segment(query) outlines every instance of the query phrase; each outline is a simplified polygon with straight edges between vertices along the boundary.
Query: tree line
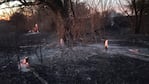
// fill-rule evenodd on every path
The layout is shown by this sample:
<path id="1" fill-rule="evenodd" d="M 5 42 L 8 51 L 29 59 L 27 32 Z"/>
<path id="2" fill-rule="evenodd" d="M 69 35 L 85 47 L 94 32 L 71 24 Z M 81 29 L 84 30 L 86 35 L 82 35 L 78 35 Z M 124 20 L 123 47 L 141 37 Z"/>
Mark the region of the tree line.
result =
<path id="1" fill-rule="evenodd" d="M 108 21 L 106 21 L 108 16 L 107 15 L 108 11 L 112 10 L 113 8 L 112 3 L 115 1 L 111 0 L 106 0 L 108 1 L 102 0 L 92 0 L 85 0 L 91 3 L 88 4 L 84 3 L 80 3 L 79 0 L 36 0 L 33 2 L 29 2 L 26 0 L 16 0 L 23 4 L 19 5 L 19 8 L 20 6 L 19 12 L 28 16 L 28 19 L 22 18 L 25 21 L 21 23 L 25 24 L 24 25 L 24 28 L 31 28 L 31 25 L 33 24 L 29 23 L 27 25 L 30 27 L 26 27 L 26 25 L 27 21 L 30 22 L 31 18 L 34 19 L 33 23 L 37 23 L 37 20 L 45 22 L 41 25 L 45 27 L 49 26 L 44 26 L 44 23 L 50 23 L 51 26 L 55 27 L 56 30 L 59 37 L 60 38 L 64 39 L 64 40 L 69 47 L 70 45 L 68 44 L 72 44 L 76 39 L 83 40 L 85 36 L 90 35 L 92 39 L 97 40 L 97 33 L 98 35 L 98 36 L 102 34 L 104 35 L 105 26 L 104 24 Z M 134 33 L 136 34 L 140 33 L 142 26 L 142 21 L 144 16 L 148 16 L 148 8 L 149 2 L 146 0 L 124 0 L 129 4 L 126 6 L 122 5 L 122 4 L 121 0 L 119 0 L 119 2 L 118 4 L 120 5 L 123 12 L 124 13 L 129 17 L 131 25 L 132 28 Z M 22 16 L 18 14 L 14 14 L 11 18 L 16 26 L 21 27 L 15 23 L 20 20 L 18 20 L 16 19 L 16 15 Z M 7 2 L 9 2 L 12 0 L 3 0 L 0 4 Z M 50 21 L 47 21 L 43 20 L 43 16 L 44 18 L 50 19 Z M 130 11 L 125 10 L 124 7 L 126 7 L 130 9 Z M 98 8 L 103 9 L 99 12 L 98 10 L 100 9 Z M 100 29 L 104 30 L 101 33 Z M 86 32 L 86 31 L 90 31 L 91 32 Z M 132 11 L 131 12 L 131 13 L 128 12 Z M 42 16 L 42 17 L 38 17 L 41 16 Z M 52 16 L 54 17 L 49 17 Z"/>

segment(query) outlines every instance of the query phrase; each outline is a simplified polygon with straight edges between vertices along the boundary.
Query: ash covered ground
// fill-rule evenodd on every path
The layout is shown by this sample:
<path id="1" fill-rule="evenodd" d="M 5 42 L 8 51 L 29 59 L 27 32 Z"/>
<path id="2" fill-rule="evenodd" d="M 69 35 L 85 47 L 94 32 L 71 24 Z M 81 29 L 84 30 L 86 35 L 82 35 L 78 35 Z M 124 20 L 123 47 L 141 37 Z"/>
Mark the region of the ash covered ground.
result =
<path id="1" fill-rule="evenodd" d="M 58 42 L 55 36 L 49 35 L 43 35 L 44 37 L 39 39 L 38 35 L 34 37 L 35 36 L 27 35 L 22 36 L 24 37 L 20 37 L 20 39 L 27 38 L 29 39 L 24 41 L 20 42 L 19 47 L 17 50 L 13 49 L 9 51 L 1 51 L 0 67 L 0 82 L 3 84 L 58 84 L 148 84 L 149 82 L 149 55 L 149 51 L 148 42 L 144 43 L 140 43 L 138 47 L 138 43 L 133 43 L 133 45 L 129 45 L 132 43 L 126 43 L 129 41 L 121 41 L 123 40 L 118 41 L 114 39 L 109 39 L 109 47 L 108 51 L 104 51 L 104 47 L 102 42 L 100 42 L 96 44 L 77 44 L 76 46 L 69 48 L 66 47 L 62 48 L 59 47 Z M 27 72 L 20 72 L 18 69 L 18 59 L 22 59 L 24 56 L 28 56 L 30 60 L 30 66 L 32 70 L 33 71 Z M 33 72 L 37 73 L 39 77 L 43 79 L 43 81 L 42 81 L 38 78 L 37 78 Z M 137 52 L 132 52 L 135 51 L 137 48 Z"/>

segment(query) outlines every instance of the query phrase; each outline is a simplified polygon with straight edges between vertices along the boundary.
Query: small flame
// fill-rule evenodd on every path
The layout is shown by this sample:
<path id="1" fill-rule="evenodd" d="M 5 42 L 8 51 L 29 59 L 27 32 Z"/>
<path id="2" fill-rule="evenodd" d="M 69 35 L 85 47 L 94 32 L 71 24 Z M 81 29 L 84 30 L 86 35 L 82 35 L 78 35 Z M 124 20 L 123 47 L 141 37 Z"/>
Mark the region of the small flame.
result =
<path id="1" fill-rule="evenodd" d="M 29 66 L 28 57 L 24 57 L 26 58 L 22 59 L 18 65 L 18 70 L 19 68 L 22 72 L 26 72 L 30 71 Z"/>
<path id="2" fill-rule="evenodd" d="M 33 29 L 34 32 L 39 32 L 38 25 L 39 24 L 35 24 L 35 27 Z"/>
<path id="3" fill-rule="evenodd" d="M 105 40 L 105 41 L 104 45 L 107 50 L 108 47 L 108 40 Z"/>
<path id="4" fill-rule="evenodd" d="M 39 32 L 38 24 L 35 24 L 35 25 L 32 30 L 29 30 L 29 32 L 35 33 Z"/>
<path id="5" fill-rule="evenodd" d="M 64 45 L 64 41 L 61 37 L 60 42 L 60 46 L 63 47 Z"/>

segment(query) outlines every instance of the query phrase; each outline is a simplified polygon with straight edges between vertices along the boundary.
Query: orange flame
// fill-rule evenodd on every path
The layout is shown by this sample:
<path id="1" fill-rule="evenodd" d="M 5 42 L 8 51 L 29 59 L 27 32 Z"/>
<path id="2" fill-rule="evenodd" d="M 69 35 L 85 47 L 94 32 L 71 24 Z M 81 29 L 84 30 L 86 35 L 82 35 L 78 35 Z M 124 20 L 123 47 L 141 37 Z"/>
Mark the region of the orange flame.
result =
<path id="1" fill-rule="evenodd" d="M 105 40 L 105 41 L 104 45 L 107 50 L 108 47 L 108 40 Z"/>
<path id="2" fill-rule="evenodd" d="M 60 46 L 63 47 L 64 45 L 64 41 L 61 37 L 60 42 Z"/>

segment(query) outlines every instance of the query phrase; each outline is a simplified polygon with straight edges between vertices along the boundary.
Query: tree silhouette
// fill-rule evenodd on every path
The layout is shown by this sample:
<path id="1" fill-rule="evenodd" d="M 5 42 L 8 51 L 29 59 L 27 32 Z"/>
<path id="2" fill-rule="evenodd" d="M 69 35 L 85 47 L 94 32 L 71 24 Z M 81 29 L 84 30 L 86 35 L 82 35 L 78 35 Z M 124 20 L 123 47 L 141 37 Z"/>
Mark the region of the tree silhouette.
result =
<path id="1" fill-rule="evenodd" d="M 147 0 L 126 0 L 128 4 L 129 5 L 127 7 L 131 10 L 131 14 L 128 14 L 128 12 L 124 10 L 122 10 L 126 12 L 124 13 L 127 13 L 128 16 L 134 16 L 130 19 L 132 19 L 131 22 L 133 24 L 132 28 L 133 26 L 134 32 L 135 34 L 139 34 L 141 31 L 142 25 L 143 17 L 149 15 L 148 13 L 149 11 L 148 12 L 149 7 L 148 4 L 149 6 L 149 1 Z M 120 0 L 119 1 L 120 3 Z"/>

